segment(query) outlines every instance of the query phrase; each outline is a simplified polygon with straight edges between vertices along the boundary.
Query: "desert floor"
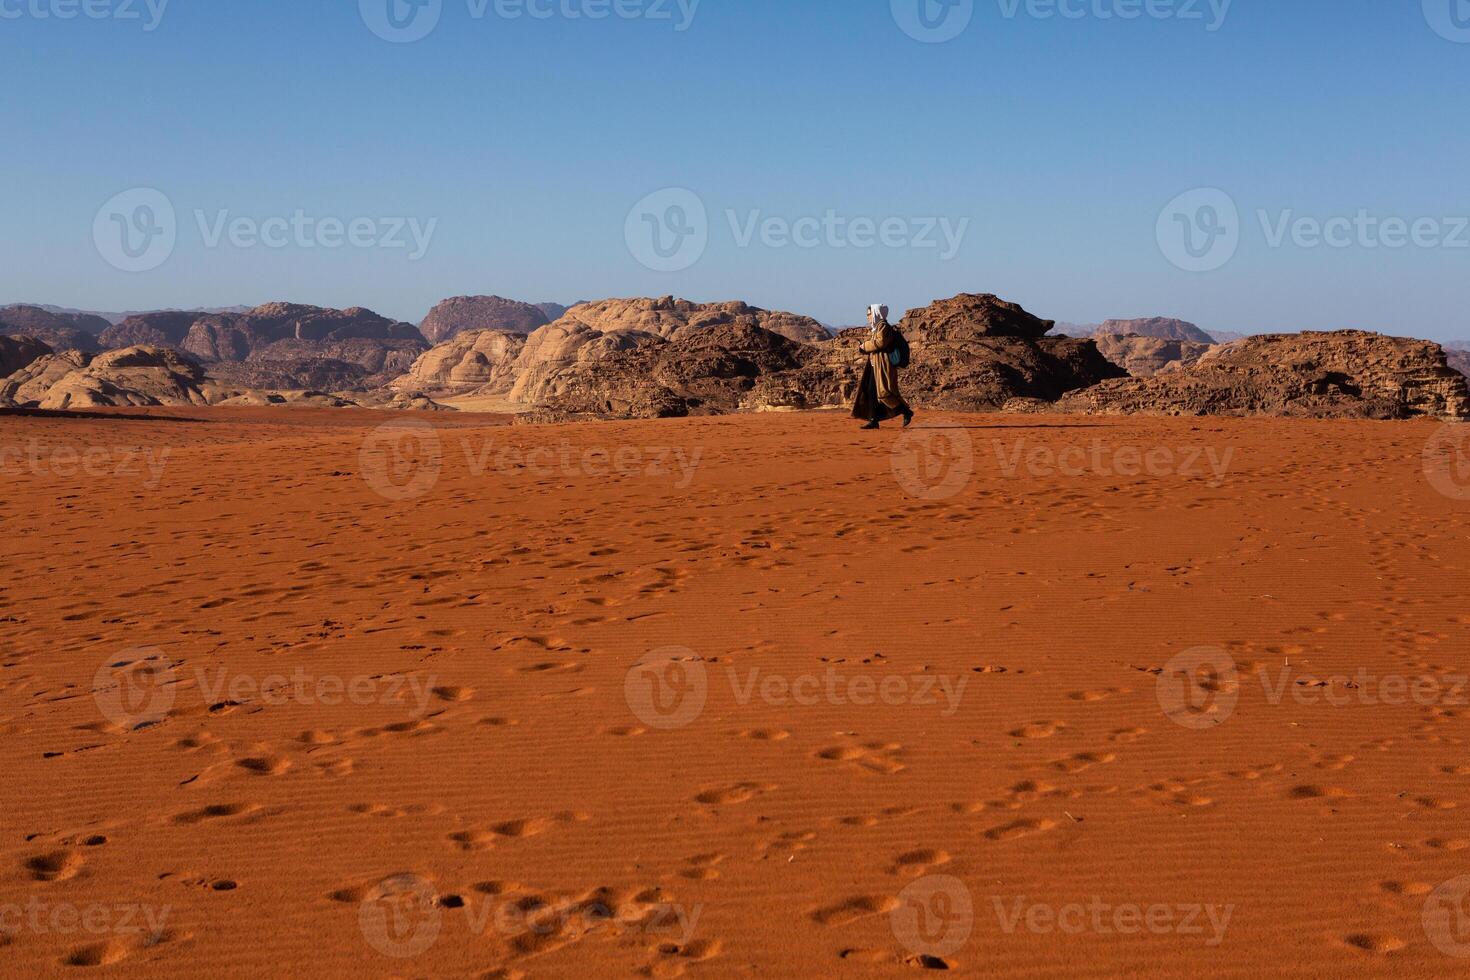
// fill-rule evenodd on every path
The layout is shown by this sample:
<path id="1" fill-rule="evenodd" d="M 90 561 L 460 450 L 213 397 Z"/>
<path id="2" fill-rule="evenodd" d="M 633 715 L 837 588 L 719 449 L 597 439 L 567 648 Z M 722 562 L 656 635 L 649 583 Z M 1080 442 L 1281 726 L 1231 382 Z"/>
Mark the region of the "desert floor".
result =
<path id="1" fill-rule="evenodd" d="M 1444 431 L 1434 424 L 924 415 L 914 431 L 860 432 L 840 414 L 805 414 L 536 427 L 465 415 L 426 419 L 358 412 L 198 409 L 1 418 L 0 679 L 0 973 L 141 976 L 899 976 L 930 967 L 998 977 L 1452 975 L 1470 962 L 1469 692 L 1470 488 L 1424 461 Z"/>

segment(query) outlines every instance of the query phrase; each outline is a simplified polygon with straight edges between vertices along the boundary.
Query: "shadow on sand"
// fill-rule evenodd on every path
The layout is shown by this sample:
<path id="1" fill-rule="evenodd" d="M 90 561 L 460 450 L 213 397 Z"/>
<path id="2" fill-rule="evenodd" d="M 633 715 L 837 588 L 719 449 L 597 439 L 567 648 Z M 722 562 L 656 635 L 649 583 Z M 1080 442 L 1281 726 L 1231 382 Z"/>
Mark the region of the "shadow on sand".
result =
<path id="1" fill-rule="evenodd" d="M 215 420 L 190 417 L 163 415 L 142 415 L 119 413 L 109 413 L 75 410 L 50 410 L 26 407 L 0 407 L 0 418 L 15 417 L 43 418 L 77 420 L 89 420 L 206 423 L 210 423 Z"/>

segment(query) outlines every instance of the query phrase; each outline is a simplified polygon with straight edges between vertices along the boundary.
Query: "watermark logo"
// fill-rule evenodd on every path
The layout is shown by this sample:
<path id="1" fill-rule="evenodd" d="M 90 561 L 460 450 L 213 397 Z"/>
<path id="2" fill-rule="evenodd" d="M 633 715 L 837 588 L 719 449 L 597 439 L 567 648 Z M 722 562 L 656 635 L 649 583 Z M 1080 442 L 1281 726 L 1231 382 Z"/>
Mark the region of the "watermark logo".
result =
<path id="1" fill-rule="evenodd" d="M 1455 500 L 1470 500 L 1470 424 L 1459 424 L 1450 423 L 1440 426 L 1425 444 L 1422 457 L 1424 473 L 1429 484 L 1442 495 Z"/>
<path id="2" fill-rule="evenodd" d="M 359 927 L 369 945 L 383 956 L 401 959 L 415 957 L 428 950 L 437 941 L 442 924 L 442 912 L 438 904 L 436 890 L 430 882 L 412 873 L 389 877 L 372 888 L 359 907 Z"/>
<path id="3" fill-rule="evenodd" d="M 682 728 L 693 722 L 703 711 L 708 695 L 708 675 L 704 661 L 693 651 L 683 646 L 669 646 L 650 651 L 638 660 L 625 675 L 624 692 L 627 705 L 641 721 L 653 728 L 667 730 Z"/>
<path id="4" fill-rule="evenodd" d="M 1163 255 L 1175 266 L 1185 271 L 1202 273 L 1218 270 L 1227 264 L 1235 255 L 1241 241 L 1241 227 L 1238 207 L 1231 196 L 1218 188 L 1202 188 L 1185 192 L 1174 199 L 1160 212 L 1156 227 L 1157 243 Z"/>
<path id="5" fill-rule="evenodd" d="M 625 242 L 630 253 L 640 264 L 655 272 L 678 272 L 690 268 L 702 258 L 709 242 L 709 222 L 704 201 L 692 191 L 684 188 L 666 188 L 647 195 L 630 209 L 625 222 Z"/>
<path id="6" fill-rule="evenodd" d="M 901 488 L 913 497 L 928 501 L 946 500 L 955 496 L 965 489 L 973 476 L 975 465 L 973 442 L 968 433 L 960 429 L 926 429 L 905 430 L 896 440 L 890 454 L 890 467 Z"/>
<path id="7" fill-rule="evenodd" d="M 438 433 L 430 423 L 422 420 L 399 420 L 379 425 L 366 436 L 359 452 L 360 473 L 370 488 L 385 499 L 396 502 L 418 499 L 428 493 L 438 482 L 442 469 L 442 445 Z"/>
<path id="8" fill-rule="evenodd" d="M 1088 475 L 1104 477 L 1155 477 L 1179 476 L 1194 479 L 1208 479 L 1210 486 L 1219 486 L 1229 471 L 1236 450 L 1231 446 L 1221 454 L 1213 447 L 1188 447 L 1109 445 L 1094 439 L 1089 446 L 1071 445 L 1058 451 L 1043 445 L 1030 446 L 1023 437 L 1007 448 L 999 439 L 992 444 L 1001 473 L 1011 479 L 1024 472 L 1025 476 L 1047 478 L 1057 476 L 1076 478 Z"/>
<path id="9" fill-rule="evenodd" d="M 891 10 L 893 18 L 901 30 L 910 37 L 922 43 L 942 43 L 956 38 L 967 29 L 974 15 L 975 0 L 891 0 Z"/>
<path id="10" fill-rule="evenodd" d="M 173 204 L 165 194 L 154 188 L 134 188 L 115 195 L 98 210 L 93 223 L 93 240 L 98 253 L 108 264 L 123 272 L 136 273 L 156 269 L 169 259 L 177 243 L 177 219 Z"/>
<path id="11" fill-rule="evenodd" d="M 1435 948 L 1447 956 L 1462 959 L 1470 958 L 1470 875 L 1464 875 L 1439 885 L 1427 898 L 1422 915 L 1422 921 L 1426 934 Z"/>
<path id="12" fill-rule="evenodd" d="M 159 723 L 173 707 L 177 693 L 175 667 L 160 648 L 131 648 L 111 657 L 98 668 L 93 679 L 93 697 L 101 713 L 109 722 L 123 729 L 136 729 Z"/>
<path id="13" fill-rule="evenodd" d="M 1233 714 L 1239 699 L 1238 673 L 1234 660 L 1226 651 L 1212 647 L 1198 647 L 1186 651 L 1172 658 L 1157 677 L 1156 697 L 1165 715 L 1177 724 L 1193 730 L 1206 730 L 1222 724 Z"/>
<path id="14" fill-rule="evenodd" d="M 359 0 L 359 10 L 363 21 L 372 33 L 389 43 L 414 43 L 426 37 L 437 27 L 442 14 L 443 0 Z"/>
<path id="15" fill-rule="evenodd" d="M 1422 0 L 1424 15 L 1431 28 L 1442 37 L 1455 43 L 1470 43 L 1470 0 Z"/>
<path id="16" fill-rule="evenodd" d="M 955 954 L 969 941 L 975 922 L 973 898 L 967 886 L 960 879 L 947 875 L 931 875 L 914 880 L 899 893 L 897 905 L 890 911 L 890 927 L 895 938 L 907 949 L 919 956 L 942 958 Z"/>
<path id="17" fill-rule="evenodd" d="M 1023 928 L 1034 935 L 1172 935 L 1203 938 L 1205 946 L 1215 948 L 1223 943 L 1235 908 L 1233 904 L 1176 903 L 1114 903 L 1095 895 L 1085 902 L 1079 901 L 1056 905 L 1029 901 L 1025 895 L 1008 902 L 997 896 L 990 896 L 1002 932 L 1010 936 Z"/>
<path id="18" fill-rule="evenodd" d="M 91 20 L 140 21 L 144 32 L 152 32 L 160 26 L 170 0 L 0 0 L 0 20 L 17 20 L 28 17 L 37 20 L 54 20 L 69 21 L 81 17 Z"/>

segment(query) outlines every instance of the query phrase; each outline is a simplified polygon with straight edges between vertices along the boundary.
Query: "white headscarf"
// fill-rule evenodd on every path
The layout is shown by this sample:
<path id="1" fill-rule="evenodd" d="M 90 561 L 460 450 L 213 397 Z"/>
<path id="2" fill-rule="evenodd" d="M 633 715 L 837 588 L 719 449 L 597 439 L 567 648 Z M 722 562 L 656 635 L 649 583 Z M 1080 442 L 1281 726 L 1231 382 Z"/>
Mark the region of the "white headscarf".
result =
<path id="1" fill-rule="evenodd" d="M 887 322 L 889 311 L 888 306 L 880 304 L 874 304 L 870 306 L 868 311 L 871 318 L 875 318 L 877 322 Z"/>

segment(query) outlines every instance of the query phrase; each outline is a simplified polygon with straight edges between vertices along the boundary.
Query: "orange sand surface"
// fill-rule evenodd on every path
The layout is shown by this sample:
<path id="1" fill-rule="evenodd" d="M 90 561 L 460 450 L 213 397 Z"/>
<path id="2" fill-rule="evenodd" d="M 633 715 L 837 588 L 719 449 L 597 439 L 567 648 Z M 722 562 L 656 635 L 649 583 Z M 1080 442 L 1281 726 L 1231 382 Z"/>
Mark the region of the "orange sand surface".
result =
<path id="1" fill-rule="evenodd" d="M 795 414 L 537 427 L 485 416 L 408 417 L 359 412 L 187 409 L 0 418 L 4 481 L 0 592 L 0 973 L 129 976 L 904 976 L 925 968 L 997 977 L 1450 976 L 1470 963 L 1470 717 L 1463 674 L 1470 669 L 1470 501 L 1425 476 L 1434 424 L 923 415 L 915 431 L 860 432 L 839 414 Z"/>

